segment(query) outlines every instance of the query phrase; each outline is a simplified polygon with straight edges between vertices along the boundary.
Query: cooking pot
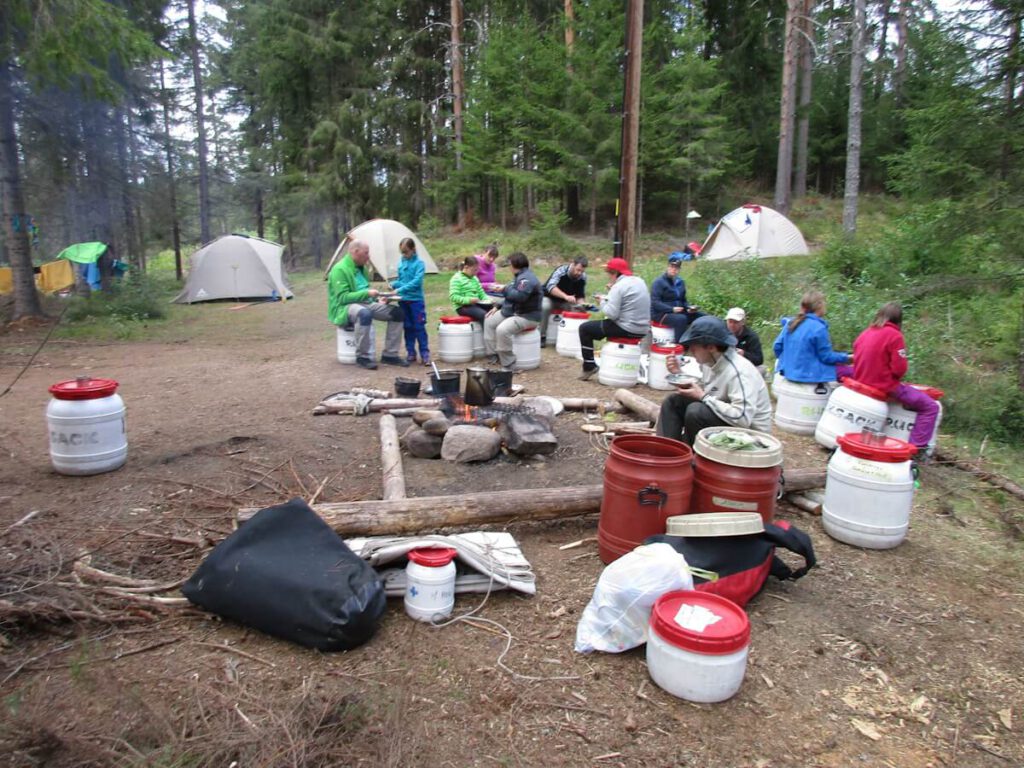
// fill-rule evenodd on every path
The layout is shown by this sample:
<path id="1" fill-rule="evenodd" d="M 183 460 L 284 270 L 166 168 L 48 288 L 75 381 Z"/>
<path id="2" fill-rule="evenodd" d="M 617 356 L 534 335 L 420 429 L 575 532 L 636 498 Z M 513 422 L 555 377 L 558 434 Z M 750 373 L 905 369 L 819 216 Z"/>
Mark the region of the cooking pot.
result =
<path id="1" fill-rule="evenodd" d="M 492 404 L 494 400 L 494 394 L 488 370 L 484 368 L 465 368 L 467 377 L 464 400 L 467 405 L 476 406 L 487 406 Z"/>

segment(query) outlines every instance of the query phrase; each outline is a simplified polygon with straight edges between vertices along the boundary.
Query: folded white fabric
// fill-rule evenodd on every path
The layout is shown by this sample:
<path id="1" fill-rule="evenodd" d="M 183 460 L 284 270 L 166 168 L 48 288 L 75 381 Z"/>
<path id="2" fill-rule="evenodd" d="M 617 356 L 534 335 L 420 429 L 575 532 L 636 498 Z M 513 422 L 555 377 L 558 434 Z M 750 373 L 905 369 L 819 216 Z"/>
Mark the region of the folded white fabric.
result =
<path id="1" fill-rule="evenodd" d="M 457 563 L 463 565 L 456 577 L 455 588 L 456 593 L 474 592 L 479 593 L 507 588 L 529 595 L 536 594 L 536 577 L 513 536 L 507 532 L 493 531 L 477 531 L 448 535 L 427 535 L 400 537 L 374 537 L 349 539 L 345 542 L 353 552 L 369 562 L 378 572 L 384 582 L 388 596 L 404 596 L 406 585 L 404 566 L 388 568 L 380 567 L 404 559 L 410 550 L 422 547 L 451 547 L 457 551 Z"/>

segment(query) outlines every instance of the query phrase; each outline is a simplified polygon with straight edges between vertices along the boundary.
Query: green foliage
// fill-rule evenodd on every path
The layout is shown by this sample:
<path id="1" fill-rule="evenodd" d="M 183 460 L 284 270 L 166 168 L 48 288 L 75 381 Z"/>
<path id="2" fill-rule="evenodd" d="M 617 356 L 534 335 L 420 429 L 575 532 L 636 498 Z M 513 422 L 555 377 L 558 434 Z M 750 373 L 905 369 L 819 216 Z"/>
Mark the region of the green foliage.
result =
<path id="1" fill-rule="evenodd" d="M 113 285 L 109 292 L 98 292 L 86 297 L 71 297 L 65 316 L 65 321 L 70 324 L 93 324 L 108 325 L 117 337 L 126 338 L 132 334 L 134 327 L 147 321 L 162 318 L 166 315 L 166 303 L 169 295 L 168 286 L 173 280 L 154 278 L 136 273 Z"/>
<path id="2" fill-rule="evenodd" d="M 530 253 L 541 256 L 552 255 L 563 257 L 575 255 L 581 251 L 575 242 L 564 235 L 562 230 L 569 223 L 569 218 L 564 212 L 557 210 L 554 201 L 546 201 L 539 204 L 537 214 L 530 222 L 530 233 L 526 241 L 526 245 Z"/>

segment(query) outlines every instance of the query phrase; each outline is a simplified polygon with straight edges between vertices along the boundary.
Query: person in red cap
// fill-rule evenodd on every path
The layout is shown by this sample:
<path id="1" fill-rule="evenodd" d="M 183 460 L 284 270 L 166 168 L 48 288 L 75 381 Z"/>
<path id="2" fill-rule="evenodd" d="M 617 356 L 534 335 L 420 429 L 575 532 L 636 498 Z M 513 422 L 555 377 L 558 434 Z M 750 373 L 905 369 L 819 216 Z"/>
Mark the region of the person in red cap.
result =
<path id="1" fill-rule="evenodd" d="M 585 322 L 579 326 L 579 334 L 583 365 L 580 380 L 589 380 L 599 369 L 594 360 L 594 341 L 611 337 L 644 338 L 650 329 L 650 294 L 644 281 L 633 274 L 626 259 L 616 257 L 609 260 L 604 269 L 611 275 L 608 295 L 594 294 L 600 303 L 600 308 L 605 316 L 605 320 Z"/>

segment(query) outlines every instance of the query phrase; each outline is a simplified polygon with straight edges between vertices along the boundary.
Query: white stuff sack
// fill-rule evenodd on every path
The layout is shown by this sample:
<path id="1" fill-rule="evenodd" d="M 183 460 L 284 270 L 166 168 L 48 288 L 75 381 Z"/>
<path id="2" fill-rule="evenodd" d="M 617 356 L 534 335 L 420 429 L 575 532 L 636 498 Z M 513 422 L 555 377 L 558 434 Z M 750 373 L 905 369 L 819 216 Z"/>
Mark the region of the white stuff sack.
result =
<path id="1" fill-rule="evenodd" d="M 664 542 L 640 546 L 608 565 L 600 576 L 592 597 L 583 613 L 577 628 L 575 651 L 582 653 L 600 651 L 618 653 L 646 643 L 650 615 L 654 602 L 663 594 L 676 590 L 693 590 L 693 580 L 684 556 Z"/>

